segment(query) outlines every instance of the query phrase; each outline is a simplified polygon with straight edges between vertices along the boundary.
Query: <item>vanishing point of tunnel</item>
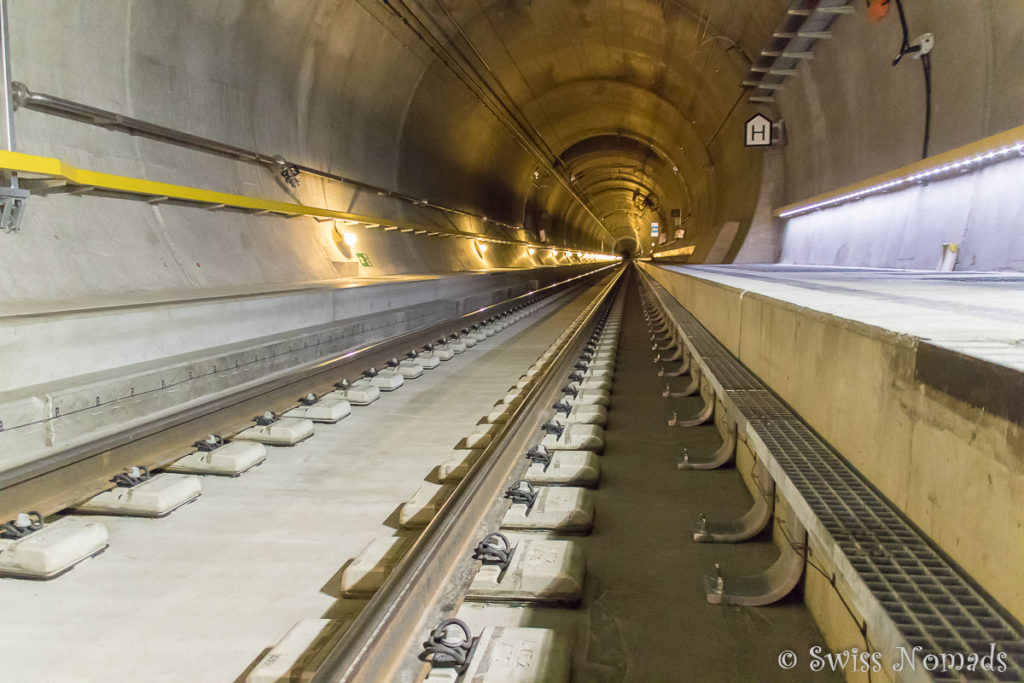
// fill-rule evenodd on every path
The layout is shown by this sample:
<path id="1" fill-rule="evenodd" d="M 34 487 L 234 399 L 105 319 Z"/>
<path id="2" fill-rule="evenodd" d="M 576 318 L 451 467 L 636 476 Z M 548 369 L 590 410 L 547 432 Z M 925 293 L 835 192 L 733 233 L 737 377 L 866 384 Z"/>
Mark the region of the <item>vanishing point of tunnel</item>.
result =
<path id="1" fill-rule="evenodd" d="M 0 683 L 266 681 L 483 683 L 1024 681 L 1024 2 L 1005 0 L 0 0 Z"/>

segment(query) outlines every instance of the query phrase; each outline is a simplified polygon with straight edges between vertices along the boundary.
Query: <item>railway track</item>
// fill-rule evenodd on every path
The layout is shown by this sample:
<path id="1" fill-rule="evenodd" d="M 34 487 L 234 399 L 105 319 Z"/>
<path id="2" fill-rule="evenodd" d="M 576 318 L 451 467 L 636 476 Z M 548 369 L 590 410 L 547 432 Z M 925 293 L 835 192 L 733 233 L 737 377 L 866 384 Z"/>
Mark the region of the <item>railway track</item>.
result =
<path id="1" fill-rule="evenodd" d="M 597 417 L 575 422 L 573 411 L 588 405 L 604 410 L 611 385 L 622 304 L 611 305 L 621 271 L 607 283 L 573 322 L 529 368 L 498 409 L 490 412 L 483 438 L 470 437 L 463 446 L 482 446 L 458 487 L 451 491 L 402 560 L 392 568 L 368 605 L 329 652 L 313 680 L 319 681 L 414 680 L 424 672 L 424 661 L 482 680 L 567 680 L 571 650 L 554 633 L 498 628 L 477 630 L 461 621 L 449 621 L 465 598 L 491 602 L 575 604 L 582 598 L 583 561 L 569 541 L 553 541 L 508 534 L 507 528 L 522 529 L 518 504 L 540 512 L 541 506 L 533 497 L 552 494 L 551 488 L 541 488 L 545 468 L 604 449 Z M 574 515 L 592 520 L 594 511 L 577 498 L 571 502 L 551 506 L 555 523 L 535 530 L 555 533 L 575 523 Z M 585 464 L 574 466 L 565 478 L 552 483 L 570 486 L 599 467 L 593 454 Z M 551 405 L 571 406 L 566 420 Z M 411 646 L 420 641 L 429 644 L 424 650 Z M 530 667 L 517 667 L 515 663 L 528 661 Z"/>
<path id="2" fill-rule="evenodd" d="M 523 306 L 531 305 L 553 295 L 561 296 L 599 271 L 595 271 L 551 284 L 533 292 L 394 338 L 350 349 L 336 356 L 305 364 L 290 371 L 274 373 L 265 380 L 243 390 L 225 391 L 209 400 L 193 401 L 172 414 L 156 418 L 29 462 L 0 470 L 0 520 L 7 520 L 28 509 L 38 510 L 45 515 L 52 514 L 105 489 L 111 476 L 133 466 L 160 467 L 178 458 L 197 438 L 212 434 L 233 434 L 251 425 L 253 416 L 268 411 L 282 413 L 294 407 L 297 397 L 312 393 L 323 394 L 335 390 L 335 383 L 346 378 L 356 379 L 369 367 L 384 368 L 391 358 L 404 359 L 409 350 L 422 350 L 423 346 L 454 334 L 465 336 L 464 331 Z M 6 433 L 14 432 L 8 424 Z"/>
<path id="3" fill-rule="evenodd" d="M 48 524 L 38 531 L 35 516 L 26 524 L 12 515 L 12 536 L 39 537 L 65 519 L 83 519 L 98 527 L 107 516 L 68 517 L 62 510 L 87 505 L 99 491 L 118 500 L 92 511 L 149 517 L 170 513 L 172 519 L 196 514 L 213 494 L 229 495 L 232 479 L 205 475 L 198 504 L 175 510 L 176 504 L 191 502 L 197 496 L 167 485 L 155 494 L 133 496 L 160 481 L 195 481 L 194 475 L 164 473 L 218 465 L 226 473 L 242 475 L 266 457 L 262 470 L 272 468 L 279 449 L 262 443 L 294 443 L 306 438 L 310 419 L 341 419 L 341 424 L 312 428 L 317 435 L 297 448 L 337 449 L 338 441 L 365 450 L 360 476 L 373 476 L 374 467 L 381 464 L 385 481 L 394 472 L 372 450 L 388 437 L 388 416 L 375 420 L 368 435 L 346 434 L 344 414 L 388 410 L 390 382 L 415 387 L 417 375 L 460 364 L 521 325 L 547 325 L 550 331 L 563 330 L 531 366 L 523 362 L 519 380 L 505 392 L 460 409 L 478 411 L 486 426 L 469 431 L 460 445 L 475 446 L 453 451 L 436 463 L 448 481 L 438 484 L 446 502 L 433 495 L 436 512 L 421 532 L 408 524 L 396 536 L 412 540 L 404 555 L 365 606 L 353 599 L 334 617 L 298 628 L 299 639 L 314 634 L 294 666 L 310 671 L 310 655 L 324 656 L 316 669 L 317 680 L 396 680 L 425 673 L 418 645 L 469 591 L 477 564 L 472 551 L 483 528 L 499 529 L 511 500 L 502 496 L 512 483 L 527 478 L 511 495 L 514 507 L 546 508 L 534 499 L 545 496 L 559 462 L 576 463 L 571 457 L 559 458 L 564 443 L 599 434 L 600 428 L 590 424 L 602 411 L 599 388 L 614 367 L 608 337 L 592 336 L 608 315 L 622 269 L 607 273 L 597 286 L 577 278 L 459 319 L 349 354 L 251 392 L 196 409 L 127 434 L 117 435 L 26 469 L 0 473 L 3 511 L 39 509 Z M 97 547 L 152 535 L 162 520 L 119 517 L 107 538 L 92 537 Z M 95 566 L 107 557 L 82 562 L 71 575 L 46 584 L 33 584 L 32 593 L 55 589 L 79 574 L 82 580 L 73 593 L 102 573 Z M 9 606 L 32 601 L 20 579 L 0 579 L 0 593 Z M 125 557 L 111 580 L 139 581 L 143 592 L 160 589 L 130 574 L 139 570 Z M 247 675 L 253 680 L 268 680 L 260 667 L 288 659 L 274 654 L 256 659 Z M 165 558 L 181 565 L 182 572 L 209 570 L 197 555 Z M 303 543 L 303 522 L 281 509 L 279 525 L 294 528 L 293 541 Z M 372 388 L 384 393 L 371 409 L 360 406 Z M 260 566 L 218 567 L 243 577 Z M 562 392 L 573 372 L 584 376 L 569 395 Z M 434 418 L 444 416 L 444 396 L 426 396 L 421 400 L 440 403 Z M 265 535 L 258 527 L 250 539 L 239 538 L 230 542 L 259 543 Z M 390 371 L 355 373 L 370 365 L 383 367 L 394 357 Z M 543 439 L 551 449 L 535 449 L 531 461 L 523 455 Z M 490 555 L 501 556 L 503 540 L 494 537 Z M 226 609 L 252 610 L 218 596 Z M 502 532 L 515 548 L 525 541 L 519 536 Z M 400 358 L 413 348 L 426 358 Z M 344 505 L 343 485 L 331 493 Z M 212 530 L 210 543 L 226 541 L 216 530 Z M 396 410 L 393 421 L 414 419 Z M 355 386 L 335 387 L 346 376 Z M 126 582 L 125 600 L 136 595 Z M 232 458 L 213 458 L 233 448 Z M 501 600 L 519 600 L 516 593 Z M 182 460 L 183 449 L 194 453 Z M 296 396 L 309 397 L 296 405 Z"/>

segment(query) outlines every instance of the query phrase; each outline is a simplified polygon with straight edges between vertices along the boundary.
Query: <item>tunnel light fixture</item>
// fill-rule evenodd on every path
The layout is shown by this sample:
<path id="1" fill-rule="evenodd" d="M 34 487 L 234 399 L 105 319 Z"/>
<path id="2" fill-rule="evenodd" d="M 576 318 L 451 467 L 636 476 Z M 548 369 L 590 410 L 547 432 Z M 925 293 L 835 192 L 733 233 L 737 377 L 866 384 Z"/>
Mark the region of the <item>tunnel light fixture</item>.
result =
<path id="1" fill-rule="evenodd" d="M 653 253 L 652 256 L 657 257 L 684 256 L 692 255 L 695 250 L 695 245 L 690 245 L 688 246 L 680 247 L 675 249 L 667 250 Z"/>
<path id="2" fill-rule="evenodd" d="M 358 242 L 358 237 L 353 233 L 349 232 L 343 234 L 343 240 L 348 247 L 352 247 Z"/>
<path id="3" fill-rule="evenodd" d="M 782 207 L 775 212 L 775 217 L 790 218 L 833 207 L 872 196 L 902 190 L 911 186 L 954 177 L 1005 161 L 1024 157 L 1024 125 L 1005 132 L 921 161 L 833 192 Z"/>

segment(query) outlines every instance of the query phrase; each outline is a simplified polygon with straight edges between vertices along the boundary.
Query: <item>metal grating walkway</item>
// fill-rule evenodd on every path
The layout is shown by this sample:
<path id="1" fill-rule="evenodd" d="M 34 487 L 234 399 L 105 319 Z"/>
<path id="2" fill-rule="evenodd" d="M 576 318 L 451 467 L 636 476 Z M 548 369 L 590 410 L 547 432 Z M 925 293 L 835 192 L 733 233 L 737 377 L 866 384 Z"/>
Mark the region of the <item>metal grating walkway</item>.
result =
<path id="1" fill-rule="evenodd" d="M 750 423 L 845 556 L 911 646 L 920 646 L 924 652 L 963 653 L 986 653 L 992 643 L 1011 660 L 1007 672 L 979 676 L 979 680 L 1024 681 L 1024 640 L 1005 619 L 908 524 L 847 465 L 794 416 L 787 419 L 754 420 Z M 960 680 L 959 673 L 931 672 L 936 680 Z"/>
<path id="2" fill-rule="evenodd" d="M 643 278 L 668 316 L 677 323 L 697 363 L 720 385 L 737 413 L 736 418 L 744 420 L 788 481 L 787 489 L 796 492 L 816 517 L 817 524 L 804 524 L 824 547 L 838 549 L 910 649 L 920 646 L 919 659 L 929 653 L 987 654 L 994 643 L 997 652 L 1006 652 L 1006 671 L 928 671 L 935 681 L 958 680 L 1024 681 L 1024 635 L 960 574 L 946 559 L 883 498 L 733 356 L 659 284 L 647 276 Z"/>
<path id="3" fill-rule="evenodd" d="M 744 367 L 724 356 L 702 356 L 703 364 L 708 370 L 727 390 L 746 391 L 765 391 L 765 387 Z"/>

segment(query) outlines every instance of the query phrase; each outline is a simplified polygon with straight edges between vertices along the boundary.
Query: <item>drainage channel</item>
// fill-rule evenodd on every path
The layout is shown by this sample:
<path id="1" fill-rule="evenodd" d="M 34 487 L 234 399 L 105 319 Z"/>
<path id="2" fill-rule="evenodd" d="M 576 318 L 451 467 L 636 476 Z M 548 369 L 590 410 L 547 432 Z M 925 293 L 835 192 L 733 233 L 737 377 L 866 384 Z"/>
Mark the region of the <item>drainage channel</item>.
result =
<path id="1" fill-rule="evenodd" d="M 780 535 L 780 556 L 771 566 L 751 574 L 717 562 L 702 579 L 708 602 L 721 605 L 766 606 L 782 600 L 800 586 L 806 568 L 824 576 L 855 623 L 866 652 L 873 652 L 875 672 L 891 667 L 899 680 L 1023 680 L 1024 644 L 1018 624 L 950 561 L 888 501 L 875 490 L 658 284 L 648 280 L 642 297 L 653 334 L 676 348 L 693 381 L 684 392 L 664 391 L 667 397 L 700 396 L 694 417 L 669 419 L 669 426 L 696 426 L 717 417 L 723 429 L 723 447 L 711 458 L 680 459 L 679 468 L 701 476 L 733 459 L 750 467 L 750 486 L 759 494 L 746 513 L 731 518 L 716 512 L 717 521 L 701 516 L 693 532 L 693 541 L 734 544 L 774 528 Z M 912 652 L 911 663 L 903 661 Z"/>
<path id="2" fill-rule="evenodd" d="M 277 599 L 266 605 L 257 597 L 271 585 L 295 581 L 310 595 L 281 611 L 287 614 L 337 614 L 359 611 L 360 602 L 341 604 L 338 576 L 301 577 L 302 567 L 326 551 L 329 560 L 353 556 L 379 529 L 379 516 L 368 524 L 367 503 L 394 507 L 395 502 L 372 492 L 394 494 L 394 485 L 417 466 L 388 456 L 404 449 L 416 452 L 422 462 L 452 451 L 454 429 L 462 432 L 481 400 L 498 390 L 538 344 L 555 336 L 582 306 L 577 288 L 490 317 L 494 318 L 389 369 L 291 406 L 224 441 L 193 435 L 193 453 L 164 469 L 119 472 L 118 485 L 95 498 L 76 503 L 93 514 L 49 516 L 40 530 L 38 517 L 12 521 L 0 543 L 0 570 L 11 576 L 43 578 L 74 566 L 74 571 L 45 584 L 16 578 L 0 578 L 0 594 L 5 614 L 34 614 L 30 624 L 0 618 L 0 655 L 7 674 L 37 679 L 64 660 L 71 678 L 90 671 L 105 678 L 118 669 L 125 677 L 178 678 L 178 671 L 191 671 L 199 679 L 218 669 L 234 677 L 280 635 L 282 625 L 267 618 L 282 606 Z M 104 641 L 141 654 L 117 665 L 109 661 L 110 648 L 82 642 L 82 633 L 100 634 L 109 629 Z M 357 528 L 354 544 L 335 550 L 329 540 L 340 524 Z M 248 640 L 223 635 L 250 619 L 264 627 Z M 111 550 L 97 559 L 75 563 L 109 546 Z M 244 663 L 226 669 L 222 660 Z M 201 488 L 199 504 L 179 507 L 194 500 Z M 294 449 L 273 446 L 296 442 Z M 316 436 L 306 439 L 312 422 Z M 60 656 L 51 646 L 60 641 Z"/>

